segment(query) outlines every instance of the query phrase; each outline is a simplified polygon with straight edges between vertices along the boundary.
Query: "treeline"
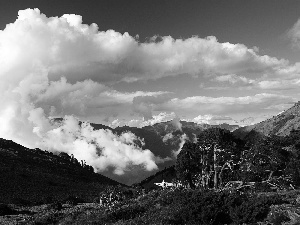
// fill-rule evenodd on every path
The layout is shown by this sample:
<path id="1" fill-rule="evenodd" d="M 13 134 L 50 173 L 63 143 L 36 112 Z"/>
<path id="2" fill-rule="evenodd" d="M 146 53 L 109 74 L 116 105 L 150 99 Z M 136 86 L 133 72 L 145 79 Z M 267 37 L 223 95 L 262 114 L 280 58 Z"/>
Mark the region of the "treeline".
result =
<path id="1" fill-rule="evenodd" d="M 244 140 L 238 139 L 230 132 L 224 129 L 218 128 L 209 128 L 198 135 L 196 143 L 188 141 L 184 145 L 177 158 L 176 165 L 177 176 L 182 182 L 188 185 L 192 188 L 198 187 L 207 188 L 222 188 L 228 181 L 256 182 L 260 182 L 272 179 L 274 176 L 281 177 L 283 182 L 296 186 L 300 186 L 300 130 L 294 130 L 286 137 L 276 136 L 267 137 L 253 131 L 248 134 Z"/>
<path id="2" fill-rule="evenodd" d="M 76 166 L 79 166 L 88 171 L 93 172 L 94 172 L 94 171 L 93 167 L 87 164 L 85 160 L 81 160 L 80 162 L 75 158 L 73 154 L 69 155 L 66 153 L 62 152 L 58 154 L 59 157 L 72 164 Z"/>

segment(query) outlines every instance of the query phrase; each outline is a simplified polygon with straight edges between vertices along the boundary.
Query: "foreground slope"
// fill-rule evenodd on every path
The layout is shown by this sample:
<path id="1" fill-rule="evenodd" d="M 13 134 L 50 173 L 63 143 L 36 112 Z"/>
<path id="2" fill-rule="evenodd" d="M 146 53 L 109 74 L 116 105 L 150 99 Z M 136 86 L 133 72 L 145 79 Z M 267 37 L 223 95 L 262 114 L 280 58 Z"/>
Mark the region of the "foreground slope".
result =
<path id="1" fill-rule="evenodd" d="M 76 196 L 89 201 L 98 196 L 99 192 L 108 185 L 118 185 L 119 183 L 102 175 L 94 173 L 91 167 L 65 154 L 55 155 L 52 153 L 38 149 L 29 149 L 22 146 L 11 141 L 0 138 L 0 202 L 9 203 L 35 203 L 49 199 L 61 200 L 71 196 Z"/>

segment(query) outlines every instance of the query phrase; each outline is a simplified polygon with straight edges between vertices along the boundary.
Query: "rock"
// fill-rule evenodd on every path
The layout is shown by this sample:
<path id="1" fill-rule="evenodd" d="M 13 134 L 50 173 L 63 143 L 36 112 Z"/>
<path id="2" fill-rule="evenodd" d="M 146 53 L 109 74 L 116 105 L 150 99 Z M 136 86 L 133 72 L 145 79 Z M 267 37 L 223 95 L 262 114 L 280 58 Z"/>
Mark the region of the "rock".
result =
<path id="1" fill-rule="evenodd" d="M 267 220 L 271 223 L 275 225 L 279 225 L 283 224 L 290 225 L 295 225 L 300 224 L 300 208 L 297 206 L 290 204 L 284 204 L 280 205 L 273 205 L 269 208 L 271 209 L 267 217 Z"/>
<path id="2" fill-rule="evenodd" d="M 296 204 L 299 204 L 300 206 L 300 196 L 299 194 L 296 198 Z"/>

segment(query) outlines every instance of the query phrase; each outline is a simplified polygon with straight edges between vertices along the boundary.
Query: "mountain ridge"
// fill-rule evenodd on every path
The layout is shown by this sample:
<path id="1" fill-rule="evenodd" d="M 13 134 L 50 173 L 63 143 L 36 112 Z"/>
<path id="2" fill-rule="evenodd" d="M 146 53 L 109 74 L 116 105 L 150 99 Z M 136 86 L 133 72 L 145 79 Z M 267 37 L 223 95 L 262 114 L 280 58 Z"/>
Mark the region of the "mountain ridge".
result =
<path id="1" fill-rule="evenodd" d="M 287 109 L 279 114 L 261 122 L 253 125 L 240 128 L 232 132 L 237 136 L 243 138 L 251 131 L 255 131 L 262 134 L 266 136 L 278 135 L 279 136 L 285 136 L 289 135 L 292 130 L 296 130 L 300 128 L 300 101 L 296 103 L 292 107 Z"/>

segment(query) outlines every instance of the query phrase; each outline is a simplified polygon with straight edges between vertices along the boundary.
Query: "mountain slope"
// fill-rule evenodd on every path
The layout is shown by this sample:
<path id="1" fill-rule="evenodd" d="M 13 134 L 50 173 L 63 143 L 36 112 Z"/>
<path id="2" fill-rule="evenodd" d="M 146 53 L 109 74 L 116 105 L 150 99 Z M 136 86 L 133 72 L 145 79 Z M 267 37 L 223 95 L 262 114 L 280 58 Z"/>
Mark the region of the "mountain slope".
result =
<path id="1" fill-rule="evenodd" d="M 241 137 L 241 138 L 246 136 L 249 132 L 253 130 L 266 136 L 276 135 L 283 136 L 289 135 L 292 130 L 295 129 L 299 129 L 300 125 L 300 102 L 298 102 L 292 107 L 286 110 L 278 115 L 254 125 L 237 129 L 234 133 L 236 136 Z"/>
<path id="2" fill-rule="evenodd" d="M 99 174 L 94 173 L 91 167 L 80 162 L 64 153 L 58 155 L 38 149 L 29 149 L 22 146 L 11 141 L 0 138 L 0 202 L 9 203 L 18 203 L 21 201 L 36 202 L 41 202 L 48 198 L 59 200 L 65 199 L 69 196 L 77 196 L 83 199 L 91 201 L 98 196 L 99 192 L 108 185 L 118 185 L 119 183 Z"/>

